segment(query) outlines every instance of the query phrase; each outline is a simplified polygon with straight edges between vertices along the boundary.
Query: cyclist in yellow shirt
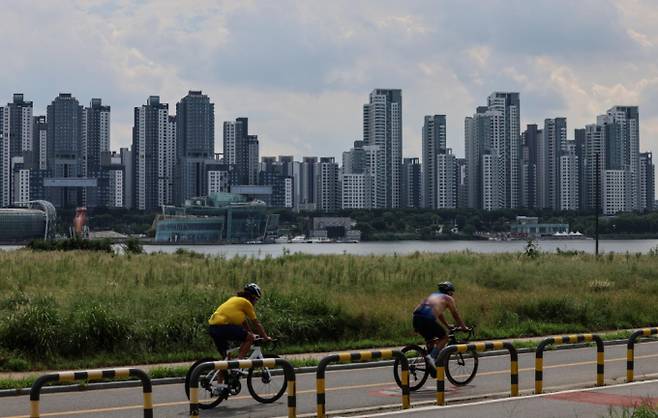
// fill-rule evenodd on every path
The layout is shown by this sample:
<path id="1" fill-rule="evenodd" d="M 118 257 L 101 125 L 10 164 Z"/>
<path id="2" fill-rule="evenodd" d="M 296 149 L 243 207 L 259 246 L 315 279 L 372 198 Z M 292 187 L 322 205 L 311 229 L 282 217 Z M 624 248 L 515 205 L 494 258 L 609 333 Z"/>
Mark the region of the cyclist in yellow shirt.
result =
<path id="1" fill-rule="evenodd" d="M 222 357 L 226 359 L 226 353 L 229 346 L 229 341 L 237 341 L 241 342 L 238 359 L 246 358 L 257 334 L 267 341 L 271 340 L 260 322 L 256 316 L 254 305 L 260 298 L 262 294 L 261 288 L 256 283 L 249 283 L 237 295 L 230 298 L 218 307 L 209 320 L 209 333 Z M 255 335 L 251 325 L 255 330 Z"/>

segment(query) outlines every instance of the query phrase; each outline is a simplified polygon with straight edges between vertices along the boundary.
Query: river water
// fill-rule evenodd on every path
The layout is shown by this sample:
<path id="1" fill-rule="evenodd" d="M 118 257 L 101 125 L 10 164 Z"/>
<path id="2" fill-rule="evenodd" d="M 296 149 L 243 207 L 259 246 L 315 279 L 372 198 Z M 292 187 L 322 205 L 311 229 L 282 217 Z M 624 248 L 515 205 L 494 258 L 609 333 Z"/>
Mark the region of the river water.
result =
<path id="1" fill-rule="evenodd" d="M 346 243 L 308 244 L 273 244 L 251 245 L 145 245 L 144 250 L 149 253 L 157 252 L 172 253 L 180 248 L 208 255 L 224 256 L 228 258 L 239 256 L 262 258 L 269 256 L 277 257 L 287 253 L 300 253 L 317 255 L 324 254 L 381 255 L 404 255 L 416 252 L 441 253 L 466 250 L 478 253 L 490 253 L 523 252 L 527 243 L 523 241 L 396 241 L 392 242 L 364 242 L 353 244 Z M 619 253 L 646 253 L 658 246 L 658 239 L 644 239 L 640 240 L 600 240 L 600 253 L 614 252 Z M 556 252 L 558 248 L 565 251 L 569 250 L 582 251 L 594 254 L 595 240 L 539 240 L 538 245 L 540 251 L 551 252 Z M 12 250 L 21 246 L 0 246 L 0 250 Z"/>

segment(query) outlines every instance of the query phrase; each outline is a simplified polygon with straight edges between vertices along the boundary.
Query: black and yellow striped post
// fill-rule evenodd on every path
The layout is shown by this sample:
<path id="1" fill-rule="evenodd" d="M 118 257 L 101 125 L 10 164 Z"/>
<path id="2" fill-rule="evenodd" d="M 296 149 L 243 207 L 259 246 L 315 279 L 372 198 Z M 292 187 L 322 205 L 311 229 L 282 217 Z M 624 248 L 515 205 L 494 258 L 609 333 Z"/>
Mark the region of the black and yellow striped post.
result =
<path id="1" fill-rule="evenodd" d="M 74 371 L 55 373 L 40 376 L 33 384 L 30 391 L 31 414 L 29 418 L 36 418 L 40 417 L 40 391 L 45 384 L 53 382 L 62 383 L 80 380 L 118 379 L 120 378 L 135 377 L 141 380 L 143 389 L 144 418 L 153 418 L 152 388 L 151 381 L 147 374 L 140 369 L 130 368 L 120 368 L 118 369 L 78 371 Z"/>
<path id="2" fill-rule="evenodd" d="M 406 409 L 410 408 L 409 389 L 409 375 L 408 360 L 400 350 L 380 350 L 378 351 L 344 352 L 330 355 L 322 359 L 318 366 L 316 376 L 316 390 L 317 418 L 322 418 L 326 417 L 325 378 L 325 374 L 327 366 L 332 363 L 363 362 L 396 358 L 400 360 L 401 370 L 402 392 L 402 408 Z"/>
<path id="3" fill-rule="evenodd" d="M 658 334 L 658 326 L 653 328 L 645 328 L 635 331 L 629 338 L 627 344 L 627 382 L 632 382 L 634 379 L 634 349 L 635 343 L 639 337 L 647 337 L 653 335 Z"/>
<path id="4" fill-rule="evenodd" d="M 518 396 L 519 392 L 518 379 L 518 353 L 512 343 L 505 341 L 491 341 L 489 342 L 481 342 L 466 344 L 450 345 L 442 349 L 437 358 L 436 363 L 436 380 L 437 386 L 436 399 L 437 405 L 441 406 L 445 405 L 445 368 L 448 363 L 450 356 L 454 353 L 463 353 L 473 350 L 479 352 L 495 350 L 508 349 L 510 356 L 510 368 L 511 396 Z"/>
<path id="5" fill-rule="evenodd" d="M 199 385 L 199 380 L 202 373 L 207 370 L 246 369 L 265 367 L 272 368 L 276 366 L 282 366 L 287 383 L 288 403 L 288 417 L 292 418 L 296 417 L 296 391 L 295 372 L 293 367 L 287 360 L 280 358 L 263 358 L 265 359 L 221 361 L 211 361 L 199 364 L 192 372 L 190 379 L 190 417 L 199 417 L 199 399 L 198 395 Z"/>
<path id="6" fill-rule="evenodd" d="M 597 386 L 604 386 L 604 345 L 602 339 L 597 334 L 579 334 L 577 335 L 570 335 L 551 337 L 544 340 L 539 344 L 536 350 L 535 361 L 535 394 L 541 394 L 543 389 L 543 352 L 548 345 L 557 344 L 557 345 L 568 344 L 573 344 L 585 342 L 595 342 L 597 346 L 597 364 L 596 368 L 597 374 L 597 378 L 596 382 Z"/>

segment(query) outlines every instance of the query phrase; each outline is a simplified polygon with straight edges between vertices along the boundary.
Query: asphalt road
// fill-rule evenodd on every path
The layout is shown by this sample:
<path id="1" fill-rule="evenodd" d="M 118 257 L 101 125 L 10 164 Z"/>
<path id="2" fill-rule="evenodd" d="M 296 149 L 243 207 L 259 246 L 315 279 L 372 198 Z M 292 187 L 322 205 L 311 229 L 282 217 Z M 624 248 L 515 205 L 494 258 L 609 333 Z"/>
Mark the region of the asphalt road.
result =
<path id="1" fill-rule="evenodd" d="M 401 402 L 400 392 L 393 379 L 391 366 L 365 369 L 328 371 L 326 377 L 327 410 L 330 415 L 345 415 L 354 409 L 374 413 L 385 406 L 394 407 Z M 142 417 L 142 393 L 140 387 L 41 395 L 41 417 Z M 544 355 L 544 387 L 546 392 L 594 386 L 596 378 L 595 347 L 577 349 L 549 351 Z M 448 405 L 475 399 L 508 397 L 510 388 L 509 358 L 504 356 L 481 357 L 478 374 L 471 384 L 465 387 L 455 388 L 446 381 L 447 393 L 446 398 Z M 276 403 L 268 405 L 259 404 L 250 397 L 244 384 L 242 393 L 229 399 L 213 410 L 201 412 L 201 416 L 214 417 L 226 416 L 237 417 L 271 417 L 286 416 L 287 409 L 285 396 Z M 189 416 L 189 408 L 182 384 L 153 386 L 154 417 L 180 417 Z M 658 342 L 636 344 L 636 380 L 658 376 Z M 298 374 L 297 379 L 297 416 L 309 416 L 315 414 L 315 374 Z M 607 385 L 625 382 L 626 360 L 625 346 L 606 346 L 605 376 Z M 0 398 L 0 418 L 29 418 L 29 398 L 25 396 Z M 534 389 L 534 354 L 529 353 L 519 355 L 519 379 L 521 394 L 530 394 Z M 430 379 L 421 390 L 411 393 L 411 404 L 418 407 L 433 404 L 435 397 L 435 383 Z"/>

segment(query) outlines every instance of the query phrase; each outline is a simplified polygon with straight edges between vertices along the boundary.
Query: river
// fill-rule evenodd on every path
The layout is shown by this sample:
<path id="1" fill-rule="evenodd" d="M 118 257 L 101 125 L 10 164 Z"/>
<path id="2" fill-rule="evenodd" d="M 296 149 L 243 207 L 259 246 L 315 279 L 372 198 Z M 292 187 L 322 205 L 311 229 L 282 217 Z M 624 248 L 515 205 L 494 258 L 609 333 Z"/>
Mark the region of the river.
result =
<path id="1" fill-rule="evenodd" d="M 157 252 L 172 253 L 180 248 L 208 255 L 221 255 L 229 258 L 237 256 L 264 258 L 268 256 L 277 257 L 287 253 L 300 253 L 317 255 L 326 254 L 379 255 L 404 255 L 416 252 L 441 253 L 466 250 L 479 253 L 490 253 L 523 252 L 527 244 L 525 241 L 394 241 L 390 242 L 364 242 L 353 244 L 344 243 L 310 244 L 273 244 L 251 245 L 144 245 L 145 251 L 149 253 Z M 637 240 L 600 240 L 600 253 L 614 252 L 619 253 L 647 253 L 658 246 L 658 239 L 641 239 Z M 540 251 L 551 252 L 556 252 L 558 248 L 562 250 L 573 250 L 594 253 L 595 240 L 541 240 L 537 242 Z M 12 250 L 21 246 L 0 246 L 0 250 Z"/>

